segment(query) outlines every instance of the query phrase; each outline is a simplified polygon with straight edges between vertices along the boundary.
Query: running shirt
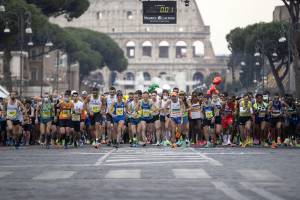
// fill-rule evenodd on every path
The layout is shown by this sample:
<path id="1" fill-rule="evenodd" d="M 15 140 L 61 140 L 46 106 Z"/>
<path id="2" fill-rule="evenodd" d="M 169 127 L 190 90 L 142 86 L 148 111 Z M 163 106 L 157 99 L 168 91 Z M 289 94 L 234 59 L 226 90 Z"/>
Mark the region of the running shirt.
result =
<path id="1" fill-rule="evenodd" d="M 131 101 L 128 105 L 128 117 L 131 118 L 139 118 L 139 116 L 137 115 L 137 111 L 138 101 L 136 104 L 135 101 Z"/>
<path id="2" fill-rule="evenodd" d="M 214 107 L 214 116 L 220 116 L 221 115 L 220 111 L 221 113 L 222 105 L 221 103 L 218 99 L 216 102 L 212 102 L 212 106 Z"/>
<path id="3" fill-rule="evenodd" d="M 199 102 L 197 103 L 191 104 L 190 117 L 192 119 L 199 119 L 203 118 L 201 111 L 201 107 Z"/>
<path id="4" fill-rule="evenodd" d="M 248 101 L 247 106 L 244 100 L 242 100 L 239 105 L 239 116 L 242 117 L 250 117 L 253 112 L 252 105 L 251 101 Z"/>
<path id="5" fill-rule="evenodd" d="M 52 111 L 53 111 L 52 103 L 49 102 L 45 103 L 47 102 L 43 102 L 40 106 L 39 115 L 41 118 L 42 119 L 50 119 L 53 115 Z"/>
<path id="6" fill-rule="evenodd" d="M 20 117 L 20 113 L 18 105 L 18 101 L 16 99 L 15 103 L 11 104 L 10 103 L 11 101 L 8 102 L 7 106 L 7 110 L 6 115 L 7 119 L 15 121 L 19 121 Z"/>
<path id="7" fill-rule="evenodd" d="M 144 102 L 144 100 L 141 100 L 140 106 L 141 116 L 143 118 L 151 118 L 152 114 L 151 110 L 152 108 L 152 104 L 149 102 Z"/>
<path id="8" fill-rule="evenodd" d="M 153 101 L 152 99 L 151 103 L 152 101 L 153 110 L 152 114 L 153 116 L 158 115 L 159 115 L 160 111 L 160 101 L 159 100 Z"/>
<path id="9" fill-rule="evenodd" d="M 177 102 L 173 103 L 175 102 L 171 101 L 170 106 L 170 117 L 174 118 L 178 118 L 182 117 L 181 108 L 180 102 L 178 99 Z"/>
<path id="10" fill-rule="evenodd" d="M 274 101 L 272 102 L 271 111 L 271 116 L 274 117 L 279 117 L 282 113 L 282 103 L 279 101 Z"/>
<path id="11" fill-rule="evenodd" d="M 265 118 L 267 115 L 268 104 L 264 102 L 260 103 L 256 103 L 258 102 L 254 103 L 253 108 L 255 112 L 255 115 L 260 118 Z"/>
<path id="12" fill-rule="evenodd" d="M 121 103 L 115 102 L 113 106 L 113 113 L 115 116 L 115 118 L 120 119 L 125 119 L 126 113 L 125 103 L 123 100 Z"/>
<path id="13" fill-rule="evenodd" d="M 89 103 L 89 112 L 93 112 L 94 114 L 96 113 L 100 113 L 101 109 L 101 100 L 99 96 L 96 98 L 92 97 L 94 96 L 92 95 L 90 100 Z"/>
<path id="14" fill-rule="evenodd" d="M 73 103 L 71 102 L 67 102 L 63 101 L 62 103 L 61 101 L 60 108 L 59 119 L 62 120 L 70 120 L 71 118 L 71 110 L 73 106 Z"/>
<path id="15" fill-rule="evenodd" d="M 214 116 L 214 107 L 211 105 L 203 105 L 202 107 L 202 111 L 204 115 L 204 119 L 208 120 L 212 120 L 212 119 Z"/>
<path id="16" fill-rule="evenodd" d="M 235 105 L 234 103 L 230 102 L 226 102 L 223 109 L 223 112 L 225 116 L 233 116 Z"/>
<path id="17" fill-rule="evenodd" d="M 170 106 L 167 106 L 167 111 L 164 110 L 166 109 L 162 109 L 160 113 L 160 116 L 166 116 L 170 114 Z M 168 103 L 168 100 L 161 100 L 161 108 L 165 108 L 167 103 Z"/>
<path id="18" fill-rule="evenodd" d="M 109 109 L 113 103 L 117 101 L 117 99 L 116 95 L 113 97 L 111 97 L 110 95 L 106 97 L 107 111 L 105 112 L 109 113 Z"/>
<path id="19" fill-rule="evenodd" d="M 75 102 L 77 103 L 74 102 L 74 106 L 72 112 L 72 121 L 80 121 L 81 119 L 81 118 L 83 111 L 83 102 L 79 101 Z"/>

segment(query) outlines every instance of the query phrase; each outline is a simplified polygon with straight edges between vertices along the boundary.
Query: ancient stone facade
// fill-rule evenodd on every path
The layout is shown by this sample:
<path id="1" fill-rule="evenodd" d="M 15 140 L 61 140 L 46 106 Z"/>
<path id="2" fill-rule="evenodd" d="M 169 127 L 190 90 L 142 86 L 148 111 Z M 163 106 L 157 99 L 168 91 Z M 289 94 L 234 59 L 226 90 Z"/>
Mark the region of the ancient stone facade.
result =
<path id="1" fill-rule="evenodd" d="M 155 25 L 143 24 L 143 18 L 142 1 L 134 0 L 90 0 L 91 5 L 88 10 L 79 18 L 69 22 L 62 16 L 50 20 L 64 27 L 70 26 L 86 28 L 97 31 L 106 33 L 116 41 L 123 50 L 129 62 L 128 69 L 121 73 L 110 72 L 110 76 L 103 76 L 105 72 L 100 70 L 99 74 L 99 78 L 103 77 L 103 85 L 105 90 L 112 84 L 116 85 L 121 89 L 128 90 L 134 90 L 142 84 L 145 88 L 153 82 L 154 77 L 164 79 L 171 86 L 178 86 L 182 89 L 190 91 L 203 83 L 204 78 L 213 72 L 226 73 L 227 65 L 227 57 L 215 55 L 210 39 L 210 27 L 204 24 L 204 23 L 195 0 L 191 0 L 190 6 L 186 7 L 182 1 L 177 1 L 177 24 L 167 25 Z M 142 77 L 142 82 L 136 80 Z"/>

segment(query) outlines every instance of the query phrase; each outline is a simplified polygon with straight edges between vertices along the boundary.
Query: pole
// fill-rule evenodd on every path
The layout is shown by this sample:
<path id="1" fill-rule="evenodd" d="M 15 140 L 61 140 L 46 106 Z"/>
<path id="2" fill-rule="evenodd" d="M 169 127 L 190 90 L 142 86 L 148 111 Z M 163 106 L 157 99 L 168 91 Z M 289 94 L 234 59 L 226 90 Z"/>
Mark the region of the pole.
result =
<path id="1" fill-rule="evenodd" d="M 22 14 L 18 17 L 20 21 L 19 25 L 21 26 L 19 27 L 20 33 L 20 52 L 21 50 L 20 59 L 20 89 L 19 87 L 20 91 L 20 97 L 22 97 L 23 89 L 23 51 L 24 35 L 23 31 L 24 25 L 24 21 L 23 16 Z"/>
<path id="2" fill-rule="evenodd" d="M 287 40 L 288 50 L 288 65 L 289 69 L 288 67 L 289 72 L 288 81 L 288 92 L 291 92 L 291 68 L 290 64 L 291 66 L 291 59 L 290 61 L 291 53 L 290 43 L 291 37 L 291 25 L 290 20 L 289 18 L 288 31 L 288 36 Z"/>
<path id="3" fill-rule="evenodd" d="M 44 71 L 43 73 L 44 69 L 44 58 L 45 48 L 43 45 L 43 52 L 42 56 L 43 54 L 42 60 L 41 73 L 40 88 L 40 97 L 42 97 L 43 91 L 43 77 Z"/>
<path id="4" fill-rule="evenodd" d="M 60 57 L 60 53 L 58 49 L 57 52 L 57 59 L 56 74 L 56 91 L 58 95 L 59 83 L 59 66 L 60 62 L 59 64 L 60 60 L 59 62 Z"/>

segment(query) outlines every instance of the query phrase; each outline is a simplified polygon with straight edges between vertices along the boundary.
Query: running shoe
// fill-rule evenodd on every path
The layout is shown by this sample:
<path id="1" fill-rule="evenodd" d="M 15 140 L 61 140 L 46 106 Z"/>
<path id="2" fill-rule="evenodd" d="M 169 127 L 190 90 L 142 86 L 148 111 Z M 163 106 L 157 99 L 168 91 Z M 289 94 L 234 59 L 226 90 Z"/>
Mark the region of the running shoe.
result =
<path id="1" fill-rule="evenodd" d="M 271 147 L 273 149 L 277 148 L 278 146 L 276 142 L 274 141 L 273 140 Z"/>
<path id="2" fill-rule="evenodd" d="M 171 148 L 175 148 L 174 149 L 177 147 L 176 143 L 173 143 L 171 146 Z"/>
<path id="3" fill-rule="evenodd" d="M 283 143 L 284 145 L 289 146 L 291 142 L 289 138 L 286 138 Z"/>
<path id="4" fill-rule="evenodd" d="M 205 144 L 204 148 L 212 148 L 213 146 L 210 141 L 207 141 L 206 146 Z"/>
<path id="5" fill-rule="evenodd" d="M 106 141 L 105 140 L 101 140 L 101 144 L 106 144 Z"/>
<path id="6" fill-rule="evenodd" d="M 255 138 L 253 141 L 254 146 L 255 145 L 259 145 L 259 140 Z"/>

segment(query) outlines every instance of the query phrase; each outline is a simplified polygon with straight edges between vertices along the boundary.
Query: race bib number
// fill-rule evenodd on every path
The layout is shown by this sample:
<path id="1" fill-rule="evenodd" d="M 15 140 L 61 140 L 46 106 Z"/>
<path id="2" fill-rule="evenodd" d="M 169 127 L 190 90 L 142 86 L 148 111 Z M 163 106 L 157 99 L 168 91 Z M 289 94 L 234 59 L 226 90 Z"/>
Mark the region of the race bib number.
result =
<path id="1" fill-rule="evenodd" d="M 92 111 L 95 113 L 101 112 L 100 111 L 100 110 L 99 106 L 95 105 L 92 107 Z"/>
<path id="2" fill-rule="evenodd" d="M 49 117 L 50 117 L 51 113 L 48 111 L 46 111 L 42 113 L 42 116 L 46 118 Z"/>
<path id="3" fill-rule="evenodd" d="M 191 112 L 191 119 L 200 119 L 201 117 L 201 113 L 198 111 L 194 112 Z"/>
<path id="4" fill-rule="evenodd" d="M 13 111 L 9 111 L 7 112 L 7 116 L 10 118 L 15 118 L 17 116 L 17 112 L 15 110 Z"/>
<path id="5" fill-rule="evenodd" d="M 146 109 L 144 109 L 143 112 L 143 116 L 145 117 L 149 117 L 150 115 L 150 110 Z"/>
<path id="6" fill-rule="evenodd" d="M 209 119 L 213 118 L 213 112 L 211 111 L 206 111 L 205 114 L 206 118 Z"/>
<path id="7" fill-rule="evenodd" d="M 119 116 L 123 116 L 124 110 L 123 108 L 117 108 L 116 111 L 116 115 Z"/>
<path id="8" fill-rule="evenodd" d="M 80 115 L 75 114 L 73 115 L 72 116 L 72 121 L 80 121 Z"/>
<path id="9" fill-rule="evenodd" d="M 260 112 L 259 115 L 260 118 L 264 118 L 266 115 L 266 113 L 264 112 Z"/>
<path id="10" fill-rule="evenodd" d="M 246 113 L 247 111 L 247 109 L 243 107 L 240 107 L 240 113 Z"/>

